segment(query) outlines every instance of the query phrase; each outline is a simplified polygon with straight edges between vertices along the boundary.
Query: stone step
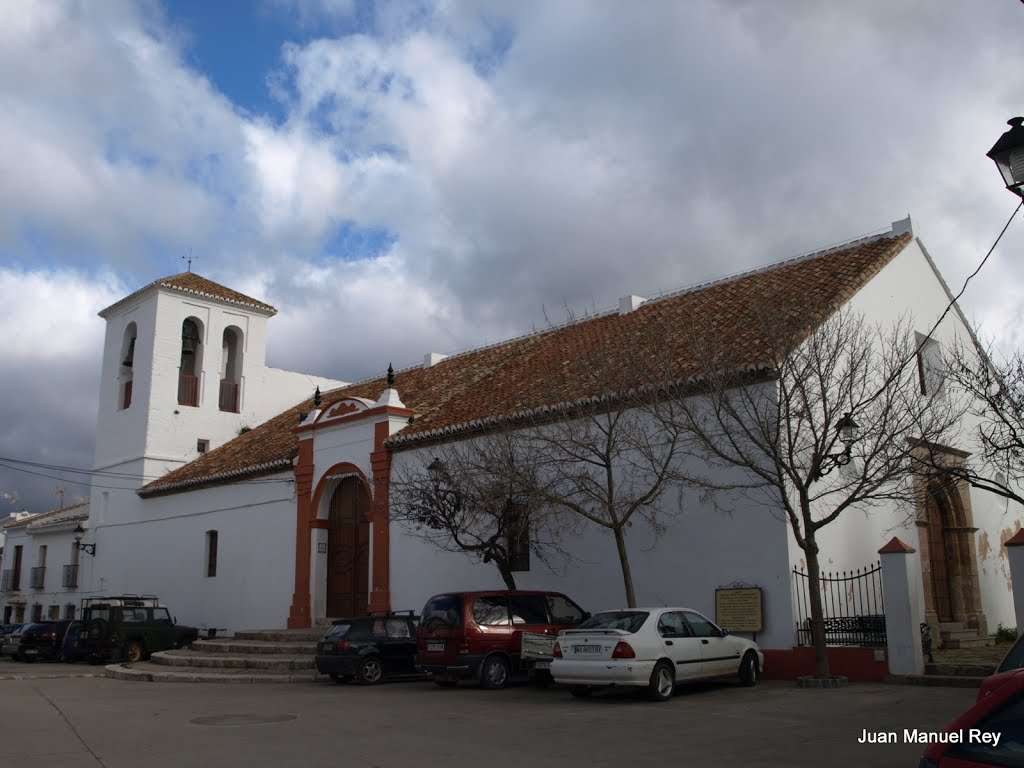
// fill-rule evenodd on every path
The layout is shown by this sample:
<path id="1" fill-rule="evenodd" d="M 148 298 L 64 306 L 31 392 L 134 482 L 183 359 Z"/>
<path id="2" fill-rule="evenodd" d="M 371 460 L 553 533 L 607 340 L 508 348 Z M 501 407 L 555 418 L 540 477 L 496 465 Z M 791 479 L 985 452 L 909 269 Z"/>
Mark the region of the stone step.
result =
<path id="1" fill-rule="evenodd" d="M 192 643 L 191 648 L 195 650 L 215 655 L 234 654 L 252 655 L 257 654 L 316 654 L 316 642 L 304 641 L 289 641 L 243 640 L 231 639 L 233 640 L 199 640 Z"/>
<path id="2" fill-rule="evenodd" d="M 947 642 L 951 640 L 976 639 L 979 635 L 977 630 L 963 629 L 964 630 L 944 631 L 940 633 L 943 642 Z"/>
<path id="3" fill-rule="evenodd" d="M 961 621 L 959 622 L 940 622 L 931 626 L 936 627 L 939 632 L 952 631 L 958 631 L 967 629 L 966 624 Z"/>
<path id="4" fill-rule="evenodd" d="M 950 675 L 905 675 L 891 678 L 895 682 L 914 685 L 970 688 L 978 688 L 987 677 L 984 676 Z"/>
<path id="5" fill-rule="evenodd" d="M 976 636 L 962 639 L 950 639 L 943 642 L 943 649 L 958 649 L 979 648 L 988 647 L 991 643 L 990 639 Z"/>
<path id="6" fill-rule="evenodd" d="M 234 632 L 233 640 L 280 642 L 316 642 L 325 633 L 326 629 L 319 627 L 304 629 L 276 630 L 250 630 Z"/>
<path id="7" fill-rule="evenodd" d="M 309 654 L 294 655 L 274 654 L 261 654 L 249 655 L 235 654 L 215 655 L 202 651 L 180 649 L 153 653 L 150 662 L 162 666 L 196 667 L 211 669 L 237 669 L 274 671 L 284 673 L 294 670 L 310 669 L 315 666 L 314 656 Z"/>
<path id="8" fill-rule="evenodd" d="M 996 665 L 970 664 L 925 664 L 925 675 L 952 676 L 962 676 L 987 677 L 995 673 Z"/>
<path id="9" fill-rule="evenodd" d="M 145 662 L 130 664 L 118 664 L 108 665 L 105 669 L 106 676 L 113 679 L 131 681 L 154 682 L 240 683 L 318 683 L 322 681 L 331 682 L 329 678 L 308 670 L 283 673 L 276 673 L 259 670 L 229 670 L 215 671 L 191 667 L 175 667 Z"/>

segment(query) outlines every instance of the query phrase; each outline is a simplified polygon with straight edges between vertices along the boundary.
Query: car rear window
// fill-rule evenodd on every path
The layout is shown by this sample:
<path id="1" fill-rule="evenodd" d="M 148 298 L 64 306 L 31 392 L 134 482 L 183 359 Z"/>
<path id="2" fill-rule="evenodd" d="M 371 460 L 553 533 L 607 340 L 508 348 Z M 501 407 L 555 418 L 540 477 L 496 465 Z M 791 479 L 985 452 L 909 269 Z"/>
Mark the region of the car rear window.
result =
<path id="1" fill-rule="evenodd" d="M 421 617 L 421 625 L 427 628 L 438 626 L 456 628 L 462 626 L 462 597 L 453 595 L 442 595 L 430 599 L 424 607 Z"/>
<path id="2" fill-rule="evenodd" d="M 566 596 L 559 594 L 550 594 L 546 596 L 548 607 L 553 623 L 558 624 L 579 624 L 584 618 L 584 614 L 581 608 L 566 597 Z"/>
<path id="3" fill-rule="evenodd" d="M 344 638 L 348 633 L 352 625 L 350 623 L 334 624 L 326 633 L 323 638 L 325 640 L 338 640 Z"/>
<path id="4" fill-rule="evenodd" d="M 610 629 L 621 630 L 632 633 L 637 632 L 648 618 L 649 613 L 644 611 L 620 611 L 616 612 L 605 612 L 596 614 L 579 625 L 578 629 Z"/>
<path id="5" fill-rule="evenodd" d="M 513 624 L 546 625 L 550 622 L 547 615 L 545 595 L 509 595 L 509 601 Z"/>

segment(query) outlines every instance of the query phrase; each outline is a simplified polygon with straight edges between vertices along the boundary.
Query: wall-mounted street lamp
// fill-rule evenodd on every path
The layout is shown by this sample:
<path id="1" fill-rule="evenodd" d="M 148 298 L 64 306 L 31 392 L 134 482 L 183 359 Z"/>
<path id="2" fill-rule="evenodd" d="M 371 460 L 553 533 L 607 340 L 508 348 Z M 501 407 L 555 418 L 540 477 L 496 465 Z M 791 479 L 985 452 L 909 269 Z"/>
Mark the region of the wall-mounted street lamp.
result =
<path id="1" fill-rule="evenodd" d="M 86 532 L 79 523 L 74 530 L 74 542 L 76 547 L 87 554 L 95 557 L 96 551 L 96 544 L 83 544 L 81 540 Z"/>
<path id="2" fill-rule="evenodd" d="M 1011 128 L 1003 134 L 987 154 L 996 164 L 999 171 L 1008 190 L 1024 198 L 1024 117 L 1015 117 L 1007 121 Z"/>
<path id="3" fill-rule="evenodd" d="M 852 417 L 848 411 L 836 425 L 837 438 L 844 446 L 844 451 L 823 456 L 819 469 L 815 472 L 815 479 L 819 479 L 830 473 L 833 469 L 849 464 L 851 460 L 851 450 L 859 435 L 859 426 Z"/>

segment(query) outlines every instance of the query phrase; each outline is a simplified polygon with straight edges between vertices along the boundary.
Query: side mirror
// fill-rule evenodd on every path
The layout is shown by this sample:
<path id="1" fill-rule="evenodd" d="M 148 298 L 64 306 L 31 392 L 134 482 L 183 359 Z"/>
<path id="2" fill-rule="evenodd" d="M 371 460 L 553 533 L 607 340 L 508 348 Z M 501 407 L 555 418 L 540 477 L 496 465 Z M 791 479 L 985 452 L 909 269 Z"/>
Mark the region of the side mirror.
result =
<path id="1" fill-rule="evenodd" d="M 728 629 L 723 628 L 721 630 L 720 629 L 721 637 L 725 637 L 729 635 L 730 634 Z"/>
<path id="2" fill-rule="evenodd" d="M 584 611 L 582 615 L 582 621 L 585 621 L 592 617 L 592 613 Z"/>
<path id="3" fill-rule="evenodd" d="M 173 623 L 176 625 L 178 622 L 176 617 L 177 616 L 173 617 Z"/>

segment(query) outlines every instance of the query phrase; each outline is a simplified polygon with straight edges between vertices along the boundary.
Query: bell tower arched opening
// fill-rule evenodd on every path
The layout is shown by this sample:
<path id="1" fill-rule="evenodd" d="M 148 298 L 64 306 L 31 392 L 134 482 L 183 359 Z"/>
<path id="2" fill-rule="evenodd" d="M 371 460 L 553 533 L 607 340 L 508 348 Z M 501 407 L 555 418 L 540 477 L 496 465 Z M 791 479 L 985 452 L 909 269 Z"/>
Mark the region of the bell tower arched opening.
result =
<path id="1" fill-rule="evenodd" d="M 240 329 L 235 326 L 230 326 L 224 330 L 222 341 L 222 366 L 220 380 L 219 409 L 223 411 L 237 413 L 240 409 L 243 337 Z"/>
<path id="2" fill-rule="evenodd" d="M 195 317 L 190 317 L 182 322 L 180 365 L 179 371 L 178 405 L 198 407 L 200 399 L 203 345 L 202 340 L 202 325 Z"/>
<path id="3" fill-rule="evenodd" d="M 121 350 L 118 359 L 118 409 L 123 410 L 129 408 L 132 402 L 134 371 L 133 371 L 137 333 L 137 327 L 135 322 L 130 322 L 124 332 Z"/>

